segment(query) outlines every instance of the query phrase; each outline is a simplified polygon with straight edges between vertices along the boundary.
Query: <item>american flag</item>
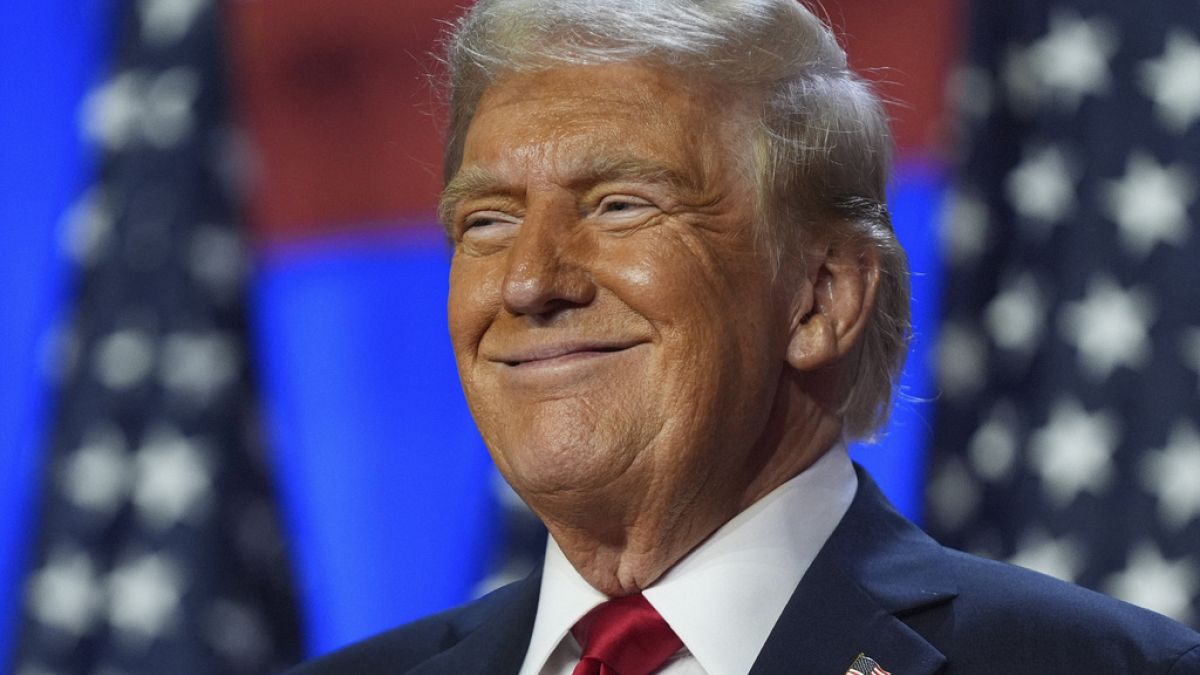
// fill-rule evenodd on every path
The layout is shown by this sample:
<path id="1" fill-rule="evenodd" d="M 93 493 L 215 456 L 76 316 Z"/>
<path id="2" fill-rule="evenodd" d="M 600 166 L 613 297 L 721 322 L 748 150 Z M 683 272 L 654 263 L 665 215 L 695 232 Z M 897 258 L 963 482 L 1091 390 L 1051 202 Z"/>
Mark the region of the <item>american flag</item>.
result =
<path id="1" fill-rule="evenodd" d="M 232 133 L 226 119 L 217 4 L 208 0 L 118 2 L 117 47 L 110 76 L 87 97 L 80 124 L 100 153 L 98 180 L 68 216 L 64 238 L 77 265 L 78 297 L 60 341 L 57 415 L 44 486 L 37 550 L 26 583 L 22 632 L 15 670 L 20 675 L 87 673 L 267 673 L 300 659 L 299 634 L 286 563 L 259 442 L 246 357 L 242 287 L 246 263 L 239 228 L 234 225 Z"/>
<path id="2" fill-rule="evenodd" d="M 845 675 L 890 675 L 890 673 L 882 669 L 877 662 L 863 654 L 859 654 L 855 659 L 847 671 Z"/>
<path id="3" fill-rule="evenodd" d="M 1200 627 L 1200 268 L 1200 237 L 1196 230 L 1200 176 L 1200 5 L 1182 0 L 1146 3 L 1117 0 L 973 2 L 966 60 L 951 86 L 961 119 L 960 172 L 944 225 L 949 272 L 939 360 L 940 398 L 927 520 L 934 534 L 951 545 L 1049 573 Z"/>

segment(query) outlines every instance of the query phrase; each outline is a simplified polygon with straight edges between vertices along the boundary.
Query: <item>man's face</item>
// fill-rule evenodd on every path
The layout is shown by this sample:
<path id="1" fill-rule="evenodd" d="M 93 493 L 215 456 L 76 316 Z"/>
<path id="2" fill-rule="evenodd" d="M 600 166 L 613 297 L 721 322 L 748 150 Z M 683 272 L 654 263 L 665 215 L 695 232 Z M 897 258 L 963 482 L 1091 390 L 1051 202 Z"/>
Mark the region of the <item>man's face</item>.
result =
<path id="1" fill-rule="evenodd" d="M 749 174 L 747 125 L 737 101 L 665 71 L 633 64 L 562 68 L 504 77 L 484 94 L 467 134 L 461 168 L 444 196 L 455 246 L 450 281 L 449 316 L 451 337 L 468 402 L 497 465 L 517 491 L 537 508 L 540 499 L 592 494 L 620 500 L 629 507 L 679 509 L 745 486 L 760 461 L 753 449 L 763 435 L 783 370 L 788 332 L 788 300 L 773 281 L 765 253 L 754 246 L 754 194 Z"/>

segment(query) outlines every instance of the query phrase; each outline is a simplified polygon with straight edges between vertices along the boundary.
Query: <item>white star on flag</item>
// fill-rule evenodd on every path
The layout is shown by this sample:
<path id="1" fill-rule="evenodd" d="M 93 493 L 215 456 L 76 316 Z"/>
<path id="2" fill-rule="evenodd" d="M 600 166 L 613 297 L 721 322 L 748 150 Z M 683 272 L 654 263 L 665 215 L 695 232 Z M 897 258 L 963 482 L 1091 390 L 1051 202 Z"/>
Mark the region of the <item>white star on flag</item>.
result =
<path id="1" fill-rule="evenodd" d="M 140 0 L 138 8 L 144 39 L 149 43 L 161 45 L 178 40 L 185 35 L 208 4 L 209 0 Z"/>
<path id="2" fill-rule="evenodd" d="M 1147 333 L 1155 315 L 1150 296 L 1137 290 L 1123 290 L 1108 277 L 1103 275 L 1091 280 L 1085 299 L 1065 305 L 1060 314 L 1059 327 L 1063 339 L 1076 347 L 1081 365 L 1095 380 L 1104 381 L 1119 365 L 1137 369 L 1149 359 L 1152 346 Z"/>
<path id="3" fill-rule="evenodd" d="M 236 380 L 241 358 L 236 340 L 232 336 L 216 332 L 197 333 L 189 332 L 180 332 L 167 335 L 163 340 L 159 374 L 161 382 L 168 391 L 206 402 L 223 388 Z"/>
<path id="4" fill-rule="evenodd" d="M 188 268 L 193 278 L 205 288 L 218 303 L 225 304 L 237 297 L 247 274 L 247 253 L 235 230 L 227 226 L 219 226 L 210 223 L 199 227 L 193 237 L 188 250 Z"/>
<path id="5" fill-rule="evenodd" d="M 1110 90 L 1112 79 L 1108 60 L 1116 53 L 1118 45 L 1115 32 L 1106 21 L 1099 19 L 1083 19 L 1075 11 L 1057 10 L 1050 16 L 1050 32 L 1023 51 L 1010 53 L 1006 79 L 1016 103 L 1026 109 L 1041 103 L 1051 103 L 1073 113 L 1085 96 L 1104 94 Z"/>
<path id="6" fill-rule="evenodd" d="M 179 608 L 184 581 L 177 564 L 160 554 L 145 554 L 126 562 L 113 571 L 108 580 L 109 596 L 109 622 L 135 641 L 150 640 L 168 630 Z"/>
<path id="7" fill-rule="evenodd" d="M 200 90 L 200 78 L 193 69 L 182 66 L 177 66 L 166 70 L 150 80 L 145 91 L 145 106 L 142 119 L 141 133 L 146 141 L 157 148 L 166 149 L 176 146 L 191 133 L 195 122 L 193 107 Z"/>
<path id="8" fill-rule="evenodd" d="M 1035 529 L 1022 537 L 1013 556 L 1008 559 L 1009 563 L 1033 570 L 1070 582 L 1075 582 L 1082 568 L 1085 557 L 1083 547 L 1075 538 L 1069 535 L 1059 538 L 1053 538 L 1042 529 Z"/>
<path id="9" fill-rule="evenodd" d="M 1164 524 L 1179 531 L 1200 516 L 1200 490 L 1196 484 L 1200 474 L 1200 434 L 1190 422 L 1184 421 L 1175 425 L 1170 434 L 1166 447 L 1144 455 L 1141 465 L 1142 483 L 1151 494 L 1157 495 L 1159 502 L 1159 510 Z"/>
<path id="10" fill-rule="evenodd" d="M 1036 150 L 1024 152 L 1022 162 L 1008 175 L 1005 185 L 1009 201 L 1017 212 L 1029 219 L 1050 225 L 1060 222 L 1076 208 L 1074 168 L 1058 146 L 1047 146 Z"/>
<path id="11" fill-rule="evenodd" d="M 102 190 L 96 186 L 87 190 L 70 208 L 62 219 L 59 241 L 61 247 L 76 264 L 89 267 L 113 241 L 113 222 L 114 214 Z"/>
<path id="12" fill-rule="evenodd" d="M 961 459 L 955 458 L 942 465 L 939 471 L 934 475 L 927 488 L 930 502 L 934 509 L 933 514 L 940 523 L 947 527 L 958 527 L 967 521 L 979 506 L 979 490 L 976 482 Z"/>
<path id="13" fill-rule="evenodd" d="M 151 336 L 144 331 L 134 328 L 118 329 L 98 341 L 93 354 L 93 365 L 97 381 L 112 390 L 121 391 L 127 390 L 139 384 L 151 371 L 155 356 L 155 344 Z"/>
<path id="14" fill-rule="evenodd" d="M 1188 622 L 1191 617 L 1190 605 L 1192 596 L 1200 589 L 1200 571 L 1196 563 L 1187 558 L 1167 560 L 1156 545 L 1144 541 L 1134 549 L 1124 570 L 1109 577 L 1105 585 L 1106 592 L 1133 604 L 1158 612 L 1182 622 Z"/>
<path id="15" fill-rule="evenodd" d="M 973 329 L 962 324 L 948 323 L 943 326 L 938 345 L 938 372 L 939 384 L 949 397 L 963 396 L 979 388 L 985 374 L 984 370 L 986 363 L 986 345 L 984 339 Z"/>
<path id="16" fill-rule="evenodd" d="M 1174 29 L 1167 35 L 1165 54 L 1159 59 L 1142 64 L 1142 87 L 1155 102 L 1156 112 L 1163 124 L 1175 133 L 1183 134 L 1200 118 L 1200 44 L 1192 34 L 1180 29 Z"/>
<path id="17" fill-rule="evenodd" d="M 190 68 L 177 66 L 155 74 L 137 69 L 122 72 L 88 94 L 83 104 L 83 126 L 88 136 L 112 150 L 121 150 L 135 140 L 142 140 L 159 149 L 168 149 L 175 146 L 191 133 L 194 123 L 193 105 L 199 93 L 200 81 L 198 74 Z"/>
<path id="18" fill-rule="evenodd" d="M 963 264 L 978 257 L 987 244 L 989 223 L 989 213 L 985 204 L 977 194 L 959 188 L 950 193 L 943 205 L 943 212 L 940 218 L 942 246 L 949 261 L 953 264 Z"/>
<path id="19" fill-rule="evenodd" d="M 1004 349 L 1020 351 L 1028 351 L 1034 348 L 1041 333 L 1044 321 L 1043 316 L 1045 310 L 1038 285 L 1031 273 L 1025 273 L 1001 289 L 1000 293 L 989 303 L 985 311 L 985 321 L 989 332 L 995 344 Z"/>
<path id="20" fill-rule="evenodd" d="M 1180 245 L 1187 239 L 1190 229 L 1188 208 L 1196 196 L 1195 178 L 1182 166 L 1164 167 L 1146 152 L 1132 152 L 1129 157 L 1125 176 L 1119 180 L 1109 182 L 1102 188 L 1106 210 L 1119 227 L 1124 242 L 1134 254 L 1145 257 L 1159 242 Z"/>
<path id="21" fill-rule="evenodd" d="M 1040 477 L 1046 497 L 1061 507 L 1070 504 L 1084 491 L 1099 495 L 1110 486 L 1113 475 L 1112 455 L 1116 448 L 1118 431 L 1117 424 L 1111 415 L 1104 411 L 1089 413 L 1076 401 L 1068 398 L 1059 401 L 1053 406 L 1048 423 L 1033 433 L 1030 439 L 1029 464 Z"/>
<path id="22" fill-rule="evenodd" d="M 196 439 L 185 438 L 172 428 L 161 427 L 148 433 L 146 441 L 138 451 L 136 458 L 137 476 L 133 496 L 140 518 L 149 525 L 161 530 L 168 528 L 206 507 L 212 491 L 210 466 Z"/>
<path id="23" fill-rule="evenodd" d="M 976 431 L 972 437 L 968 447 L 968 455 L 973 471 L 985 480 L 994 482 L 1006 479 L 1010 476 L 1017 459 L 1018 450 L 1016 433 L 1011 422 L 1015 413 L 1010 402 L 1002 401 L 993 408 L 986 420 Z"/>
<path id="24" fill-rule="evenodd" d="M 83 444 L 67 458 L 60 477 L 64 495 L 77 506 L 89 512 L 111 516 L 125 500 L 128 494 L 131 481 L 131 469 L 126 441 L 120 429 L 113 422 L 103 421 L 94 424 L 84 435 Z"/>
<path id="25" fill-rule="evenodd" d="M 87 136 L 112 149 L 123 149 L 136 135 L 141 113 L 143 93 L 147 74 L 140 70 L 129 70 L 115 75 L 106 82 L 89 92 L 82 106 L 82 126 Z"/>
<path id="26" fill-rule="evenodd" d="M 29 580 L 27 601 L 32 615 L 43 624 L 57 628 L 77 637 L 86 633 L 95 620 L 104 598 L 91 557 L 85 551 L 63 547 L 52 552 L 44 566 L 35 572 Z"/>

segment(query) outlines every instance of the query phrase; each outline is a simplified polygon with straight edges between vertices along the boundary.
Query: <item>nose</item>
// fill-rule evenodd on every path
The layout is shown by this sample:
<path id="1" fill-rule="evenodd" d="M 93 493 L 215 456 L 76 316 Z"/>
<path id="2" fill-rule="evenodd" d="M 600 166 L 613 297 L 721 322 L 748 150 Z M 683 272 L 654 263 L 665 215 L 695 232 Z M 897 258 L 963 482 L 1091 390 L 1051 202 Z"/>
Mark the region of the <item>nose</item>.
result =
<path id="1" fill-rule="evenodd" d="M 569 308 L 588 305 L 594 298 L 596 290 L 594 282 L 584 263 L 585 234 L 577 231 L 574 209 L 549 207 L 532 209 L 527 212 L 518 234 L 508 252 L 508 264 L 503 283 L 503 301 L 506 309 L 513 314 L 548 317 Z"/>

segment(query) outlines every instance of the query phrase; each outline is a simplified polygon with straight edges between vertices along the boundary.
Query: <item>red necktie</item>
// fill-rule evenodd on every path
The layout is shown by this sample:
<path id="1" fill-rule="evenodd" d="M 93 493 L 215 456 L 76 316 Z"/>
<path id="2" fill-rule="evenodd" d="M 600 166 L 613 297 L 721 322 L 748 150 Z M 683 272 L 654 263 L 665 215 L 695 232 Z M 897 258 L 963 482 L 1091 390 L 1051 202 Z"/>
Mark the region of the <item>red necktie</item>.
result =
<path id="1" fill-rule="evenodd" d="M 683 643 L 641 593 L 610 600 L 598 606 L 582 618 L 572 629 L 572 633 L 583 648 L 583 654 L 572 675 L 649 675 L 659 669 L 682 647 Z"/>

